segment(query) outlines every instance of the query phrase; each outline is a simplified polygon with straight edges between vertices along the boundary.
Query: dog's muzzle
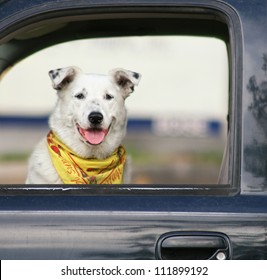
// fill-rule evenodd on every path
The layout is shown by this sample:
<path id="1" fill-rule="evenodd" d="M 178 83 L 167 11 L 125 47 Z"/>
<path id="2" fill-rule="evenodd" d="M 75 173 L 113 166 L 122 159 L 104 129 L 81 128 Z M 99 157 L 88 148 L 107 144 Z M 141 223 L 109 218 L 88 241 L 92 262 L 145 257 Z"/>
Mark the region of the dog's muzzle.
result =
<path id="1" fill-rule="evenodd" d="M 79 133 L 85 141 L 87 143 L 91 145 L 97 145 L 101 144 L 104 140 L 106 135 L 108 134 L 110 126 L 106 129 L 102 128 L 101 125 L 103 121 L 103 115 L 99 112 L 91 112 L 88 116 L 89 124 L 90 122 L 90 127 L 85 129 L 81 127 L 77 122 L 76 125 Z"/>

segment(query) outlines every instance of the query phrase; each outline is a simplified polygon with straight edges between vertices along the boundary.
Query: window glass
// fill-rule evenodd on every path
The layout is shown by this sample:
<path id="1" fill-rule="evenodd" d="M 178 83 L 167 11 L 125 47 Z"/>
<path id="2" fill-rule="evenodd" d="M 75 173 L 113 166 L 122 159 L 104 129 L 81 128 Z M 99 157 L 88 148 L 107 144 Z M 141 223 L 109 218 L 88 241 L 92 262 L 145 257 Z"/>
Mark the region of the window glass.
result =
<path id="1" fill-rule="evenodd" d="M 1 121 L 0 136 L 0 183 L 24 183 L 27 170 L 27 159 L 37 142 L 48 133 L 47 117 L 54 107 L 56 100 L 56 94 L 52 87 L 48 74 L 49 70 L 75 65 L 90 73 L 107 74 L 110 69 L 121 67 L 143 74 L 140 84 L 126 101 L 129 121 L 127 134 L 123 144 L 132 159 L 132 183 L 153 184 L 157 183 L 170 184 L 215 184 L 218 177 L 226 140 L 229 91 L 229 69 L 226 43 L 216 38 L 176 36 L 145 36 L 143 37 L 132 37 L 89 39 L 69 42 L 50 47 L 32 55 L 20 62 L 2 76 L 0 87 L 0 117 Z"/>

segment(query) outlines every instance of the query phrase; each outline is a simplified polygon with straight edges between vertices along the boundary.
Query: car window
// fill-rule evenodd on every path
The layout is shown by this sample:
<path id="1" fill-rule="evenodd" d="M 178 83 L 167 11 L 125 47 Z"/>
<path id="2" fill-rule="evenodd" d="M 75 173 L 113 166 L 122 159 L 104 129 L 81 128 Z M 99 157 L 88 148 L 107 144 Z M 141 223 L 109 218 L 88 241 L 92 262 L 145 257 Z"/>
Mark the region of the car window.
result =
<path id="1" fill-rule="evenodd" d="M 87 39 L 65 42 L 39 51 L 19 62 L 2 76 L 0 87 L 0 117 L 1 121 L 0 136 L 1 141 L 0 152 L 0 184 L 25 183 L 28 157 L 39 140 L 46 136 L 48 130 L 47 119 L 55 105 L 57 97 L 48 75 L 49 70 L 75 65 L 89 73 L 107 74 L 109 70 L 120 67 L 141 73 L 142 77 L 139 85 L 126 101 L 128 116 L 127 134 L 123 143 L 132 160 L 132 183 L 137 184 L 217 184 L 227 137 L 227 122 L 229 95 L 229 61 L 226 43 L 221 39 L 199 36 L 131 36 L 107 38 Z"/>

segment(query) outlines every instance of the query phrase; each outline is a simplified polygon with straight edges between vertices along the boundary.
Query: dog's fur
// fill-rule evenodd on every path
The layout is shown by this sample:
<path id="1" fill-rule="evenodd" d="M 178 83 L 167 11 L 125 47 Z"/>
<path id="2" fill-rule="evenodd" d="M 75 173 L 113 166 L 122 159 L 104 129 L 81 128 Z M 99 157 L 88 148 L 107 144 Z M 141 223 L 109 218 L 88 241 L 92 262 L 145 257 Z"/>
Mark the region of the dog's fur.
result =
<path id="1" fill-rule="evenodd" d="M 50 71 L 49 75 L 52 81 L 53 88 L 57 90 L 58 98 L 55 108 L 49 119 L 49 125 L 52 131 L 56 133 L 63 143 L 71 149 L 75 153 L 83 158 L 90 158 L 103 159 L 112 154 L 117 147 L 121 144 L 126 132 L 127 113 L 124 103 L 125 100 L 134 89 L 139 82 L 141 76 L 137 73 L 119 68 L 110 71 L 109 75 L 85 74 L 77 67 L 68 67 Z M 45 137 L 37 146 L 30 158 L 26 183 L 31 184 L 60 184 L 62 182 L 57 173 L 50 158 L 47 146 L 47 140 Z M 100 139 L 93 143 L 89 143 L 82 135 L 81 130 L 84 131 L 95 128 L 102 130 L 105 135 L 99 144 Z M 124 184 L 129 181 L 129 165 L 126 160 L 125 171 L 123 177 Z M 95 119 L 90 117 L 92 113 L 96 115 Z"/>

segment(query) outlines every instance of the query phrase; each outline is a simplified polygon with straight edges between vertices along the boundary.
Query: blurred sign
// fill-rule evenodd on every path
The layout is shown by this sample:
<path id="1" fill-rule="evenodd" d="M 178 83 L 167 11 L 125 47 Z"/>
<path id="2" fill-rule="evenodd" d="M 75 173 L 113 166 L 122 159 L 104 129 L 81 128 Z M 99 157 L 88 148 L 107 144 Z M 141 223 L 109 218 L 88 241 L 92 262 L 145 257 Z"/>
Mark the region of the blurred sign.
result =
<path id="1" fill-rule="evenodd" d="M 159 135 L 177 136 L 192 137 L 206 137 L 215 136 L 217 137 L 221 135 L 223 127 L 223 125 L 220 121 L 216 120 L 199 119 L 195 119 L 187 118 L 189 119 L 171 118 L 167 119 L 158 119 L 153 121 L 153 132 Z"/>

